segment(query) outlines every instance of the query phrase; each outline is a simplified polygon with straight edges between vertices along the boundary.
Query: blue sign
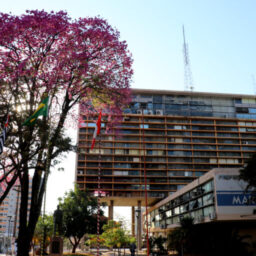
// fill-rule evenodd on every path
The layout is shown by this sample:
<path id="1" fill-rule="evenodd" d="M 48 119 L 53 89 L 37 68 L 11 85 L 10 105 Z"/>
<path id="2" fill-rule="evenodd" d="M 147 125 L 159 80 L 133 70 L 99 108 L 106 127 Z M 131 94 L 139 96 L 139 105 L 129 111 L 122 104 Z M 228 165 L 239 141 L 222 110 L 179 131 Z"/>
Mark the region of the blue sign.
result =
<path id="1" fill-rule="evenodd" d="M 236 193 L 217 193 L 217 204 L 220 206 L 255 206 L 256 204 L 256 194 L 253 194 L 241 192 L 240 193 L 234 192 Z"/>

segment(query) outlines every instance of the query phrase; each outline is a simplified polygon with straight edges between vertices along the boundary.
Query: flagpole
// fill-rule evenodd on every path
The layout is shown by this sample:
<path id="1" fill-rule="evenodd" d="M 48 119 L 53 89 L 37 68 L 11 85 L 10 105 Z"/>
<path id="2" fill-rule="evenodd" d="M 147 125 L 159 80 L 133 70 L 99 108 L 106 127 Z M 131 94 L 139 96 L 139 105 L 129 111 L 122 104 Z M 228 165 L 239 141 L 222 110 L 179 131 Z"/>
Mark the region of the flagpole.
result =
<path id="1" fill-rule="evenodd" d="M 146 166 L 146 156 L 145 139 L 145 135 L 144 128 L 145 130 L 144 123 L 144 113 L 143 115 L 144 110 L 142 110 L 142 114 L 143 132 L 143 149 L 144 155 L 143 153 L 144 163 L 144 188 L 145 198 L 146 216 L 146 222 L 145 220 L 146 226 L 146 232 L 147 250 L 147 256 L 149 256 L 149 243 L 148 220 L 148 205 L 147 188 L 147 183 Z"/>
<path id="2" fill-rule="evenodd" d="M 100 247 L 100 237 L 99 239 L 100 233 L 100 198 L 101 194 L 100 190 L 101 174 L 101 133 L 99 133 L 99 142 L 98 147 L 99 151 L 98 158 L 98 189 L 97 206 L 97 256 L 100 256 L 100 251 L 99 253 Z M 100 125 L 101 127 L 101 122 Z"/>
<path id="3" fill-rule="evenodd" d="M 46 206 L 47 188 L 47 181 L 49 173 L 50 165 L 49 151 L 50 139 L 50 131 L 51 123 L 47 112 L 47 116 L 44 117 L 45 121 L 49 123 L 49 129 L 47 137 L 48 147 L 46 158 L 46 163 L 44 175 L 45 182 L 44 187 L 45 185 L 44 192 L 44 197 L 43 214 L 43 223 L 44 227 L 43 232 L 43 245 L 41 251 L 41 255 L 47 255 L 46 252 L 46 247 L 45 249 L 46 241 L 46 225 L 45 221 L 46 213 Z M 47 101 L 48 103 L 48 98 Z"/>

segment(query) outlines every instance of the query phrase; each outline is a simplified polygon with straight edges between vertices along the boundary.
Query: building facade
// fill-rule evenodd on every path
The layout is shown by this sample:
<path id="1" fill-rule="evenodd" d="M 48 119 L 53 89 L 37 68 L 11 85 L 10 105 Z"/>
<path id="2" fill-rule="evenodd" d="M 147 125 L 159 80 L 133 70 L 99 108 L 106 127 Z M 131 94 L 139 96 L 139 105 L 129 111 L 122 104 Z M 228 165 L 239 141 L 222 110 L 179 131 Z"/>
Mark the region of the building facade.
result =
<path id="1" fill-rule="evenodd" d="M 19 221 L 20 199 L 20 189 L 21 191 L 20 185 L 16 184 L 11 189 L 6 197 L 0 206 L 0 252 L 4 252 L 11 251 L 11 244 L 12 242 L 12 247 L 14 247 L 14 242 L 18 235 L 19 229 Z M 29 218 L 29 213 L 31 202 L 32 184 L 32 180 L 33 179 L 29 178 L 29 191 L 28 212 L 28 216 Z M 0 186 L 0 191 L 1 195 L 4 190 L 5 190 L 5 186 Z"/>
<path id="2" fill-rule="evenodd" d="M 99 153 L 100 151 L 101 174 L 100 181 L 101 189 L 104 193 L 103 201 L 113 205 L 128 206 L 145 205 L 145 187 L 147 191 L 148 204 L 152 204 L 157 200 L 165 198 L 214 168 L 238 168 L 244 165 L 246 160 L 256 149 L 256 97 L 249 95 L 239 95 L 210 93 L 144 90 L 134 89 L 132 101 L 129 107 L 124 112 L 123 118 L 119 125 L 115 127 L 116 132 L 105 133 L 106 123 L 103 118 L 101 136 L 96 143 L 94 150 L 90 150 L 95 121 L 83 117 L 83 123 L 78 136 L 79 153 L 77 157 L 77 163 L 76 182 L 81 189 L 87 189 L 93 193 L 97 190 L 99 162 Z"/>
<path id="3" fill-rule="evenodd" d="M 248 184 L 247 183 L 239 179 L 239 168 L 217 168 L 212 170 L 156 204 L 148 209 L 148 225 L 151 233 L 161 233 L 163 234 L 172 230 L 178 226 L 182 218 L 189 217 L 193 218 L 195 224 L 199 224 L 213 222 L 240 222 L 251 221 L 255 227 L 256 221 L 256 195 L 254 190 L 245 191 Z M 146 217 L 144 213 L 144 226 Z"/>
<path id="4" fill-rule="evenodd" d="M 18 216 L 17 216 L 19 205 L 19 193 L 20 187 L 18 186 L 14 186 L 10 191 L 9 193 L 3 202 L 0 207 L 0 237 L 12 237 L 17 233 L 17 229 L 16 232 L 14 229 L 15 223 L 19 222 L 18 221 Z"/>

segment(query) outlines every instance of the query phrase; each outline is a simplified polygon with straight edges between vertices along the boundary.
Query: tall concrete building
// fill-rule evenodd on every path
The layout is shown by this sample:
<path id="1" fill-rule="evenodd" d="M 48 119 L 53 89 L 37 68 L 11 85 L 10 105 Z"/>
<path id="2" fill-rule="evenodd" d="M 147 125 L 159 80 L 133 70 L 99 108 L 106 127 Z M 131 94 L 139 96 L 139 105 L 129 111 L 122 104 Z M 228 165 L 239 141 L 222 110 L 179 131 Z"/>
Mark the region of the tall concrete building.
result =
<path id="1" fill-rule="evenodd" d="M 14 242 L 18 235 L 19 227 L 19 220 L 20 198 L 20 185 L 14 185 L 3 202 L 0 206 L 0 252 L 6 252 L 7 248 L 8 244 L 9 246 L 11 240 Z M 28 216 L 31 202 L 32 182 L 31 177 L 30 180 L 29 193 L 28 212 Z M 2 193 L 2 188 L 0 185 L 0 193 Z"/>
<path id="2" fill-rule="evenodd" d="M 12 237 L 17 231 L 17 229 L 15 233 L 14 227 L 17 223 L 18 222 L 17 215 L 19 207 L 19 193 L 20 187 L 18 186 L 14 186 L 14 188 L 10 190 L 9 194 L 7 196 L 3 202 L 0 207 L 0 237 Z"/>
<path id="3" fill-rule="evenodd" d="M 111 209 L 113 205 L 124 206 L 145 206 L 145 185 L 148 196 L 148 203 L 150 204 L 171 194 L 210 170 L 214 168 L 238 168 L 244 165 L 246 160 L 256 149 L 256 97 L 251 95 L 244 95 L 175 91 L 146 90 L 132 89 L 133 96 L 131 104 L 124 112 L 123 119 L 116 129 L 116 133 L 105 133 L 105 122 L 103 118 L 101 137 L 101 175 L 100 179 L 101 189 L 104 193 L 102 200 L 110 204 L 110 214 L 114 214 Z M 93 193 L 97 190 L 99 157 L 98 140 L 92 152 L 90 148 L 95 122 L 84 117 L 84 125 L 79 131 L 79 153 L 77 157 L 77 165 L 76 182 L 81 189 L 87 189 Z M 144 177 L 144 171 L 146 175 L 146 183 Z"/>

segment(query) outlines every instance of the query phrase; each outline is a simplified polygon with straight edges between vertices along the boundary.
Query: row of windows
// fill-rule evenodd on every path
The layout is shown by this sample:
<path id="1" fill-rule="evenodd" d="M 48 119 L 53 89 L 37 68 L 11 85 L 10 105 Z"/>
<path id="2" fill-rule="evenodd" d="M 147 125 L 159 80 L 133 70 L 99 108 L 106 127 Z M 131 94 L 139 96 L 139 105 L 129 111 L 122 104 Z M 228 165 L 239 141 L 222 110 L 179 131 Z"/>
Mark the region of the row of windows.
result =
<path id="1" fill-rule="evenodd" d="M 189 129 L 197 124 L 198 129 L 203 129 L 204 126 L 217 124 L 216 125 L 217 128 L 221 125 L 236 126 L 256 126 L 256 122 L 245 121 L 237 120 L 239 121 L 225 120 L 218 120 L 196 119 L 179 119 L 164 117 L 161 118 L 157 117 L 153 117 L 147 118 L 149 117 L 131 116 L 124 116 L 124 122 L 118 125 L 117 127 L 128 128 L 139 128 L 139 127 L 143 128 L 142 123 L 147 124 L 149 128 L 164 128 L 166 126 L 171 129 Z M 97 123 L 91 121 L 87 122 L 85 122 L 80 124 L 80 131 L 85 133 L 86 129 L 85 127 L 94 128 Z M 102 123 L 101 126 L 103 128 L 105 127 L 105 123 Z M 85 119 L 86 121 L 86 116 Z"/>
<path id="2" fill-rule="evenodd" d="M 210 138 L 178 138 L 168 137 L 167 139 L 167 143 L 176 143 L 172 145 L 176 145 L 178 143 L 182 143 L 182 145 L 189 143 L 193 143 L 191 144 L 193 145 L 197 143 L 203 144 L 201 143 L 208 144 L 240 144 L 240 140 L 238 139 L 222 139 L 218 138 L 214 139 Z M 114 146 L 119 147 L 127 147 L 125 148 L 134 147 L 140 147 L 144 144 L 142 143 L 132 143 L 136 141 L 137 141 L 141 138 L 139 137 L 123 137 L 122 140 L 126 142 L 120 142 L 120 138 L 114 142 L 108 142 L 107 140 L 103 141 L 101 141 L 101 146 L 104 147 L 110 147 Z M 166 140 L 163 140 L 163 143 L 153 142 L 155 141 L 149 142 L 151 143 L 146 142 L 144 143 L 146 148 L 165 148 Z M 243 139 L 241 141 L 242 144 L 256 144 L 256 140 L 250 139 L 247 140 Z M 84 142 L 80 141 L 79 144 L 83 145 L 87 144 Z M 88 146 L 90 145 L 91 141 L 92 140 L 88 140 Z M 81 135 L 80 139 L 83 139 Z M 149 139 L 155 139 L 150 137 Z M 132 141 L 128 143 L 127 141 Z"/>
<path id="3" fill-rule="evenodd" d="M 176 171 L 168 171 L 166 174 L 166 170 L 153 171 L 147 170 L 147 176 L 154 176 L 165 177 L 165 179 L 161 182 L 165 181 L 166 183 L 166 177 L 187 177 L 200 176 L 206 172 L 198 171 L 180 171 L 182 170 Z M 137 170 L 101 170 L 101 174 L 102 176 L 106 175 L 117 176 L 128 176 L 126 177 L 135 176 L 140 176 L 144 175 L 144 170 L 139 171 Z M 78 174 L 82 175 L 86 174 L 87 175 L 93 175 L 97 176 L 98 174 L 98 170 L 94 169 L 90 169 L 84 170 L 78 169 Z M 83 177 L 81 177 L 81 180 L 83 180 Z M 127 177 L 125 180 L 127 181 Z"/>
<path id="4" fill-rule="evenodd" d="M 214 207 L 213 180 L 210 181 L 197 187 L 174 199 L 149 213 L 149 218 L 151 223 L 151 227 L 156 227 L 162 225 L 174 224 L 179 223 L 181 217 L 190 216 L 197 220 L 198 218 L 203 216 L 208 217 L 214 213 Z"/>
<path id="5" fill-rule="evenodd" d="M 198 130 L 202 132 L 205 131 L 210 131 L 214 132 L 215 130 L 220 131 L 230 131 L 235 132 L 239 130 L 241 132 L 254 132 L 256 131 L 256 127 L 233 127 L 215 126 L 217 127 L 211 126 L 196 126 L 174 125 L 156 124 L 157 125 L 151 124 L 124 124 L 119 127 L 123 129 L 121 129 L 120 134 L 124 135 L 129 134 L 138 134 L 141 132 L 137 129 L 145 129 L 144 131 L 142 130 L 141 133 L 148 134 L 161 134 L 159 135 L 165 134 L 165 128 L 168 129 L 167 134 L 171 133 L 171 134 L 176 132 L 171 130 L 182 130 L 183 133 L 180 134 L 189 135 L 188 131 L 191 130 Z M 82 133 L 86 132 L 86 128 L 80 128 L 80 133 Z M 148 129 L 156 129 L 154 130 L 146 130 Z M 126 128 L 133 128 L 131 129 L 124 129 Z M 184 132 L 185 129 L 188 132 Z M 86 136 L 82 136 L 83 139 Z M 88 137 L 90 137 L 90 133 Z"/>
<path id="6" fill-rule="evenodd" d="M 182 145 L 184 146 L 179 147 L 177 146 L 173 147 L 171 146 L 167 148 L 169 149 L 173 149 L 168 151 L 166 150 L 151 150 L 129 149 L 114 149 L 116 150 L 108 149 L 104 149 L 104 148 L 100 150 L 101 154 L 105 154 L 128 155 L 137 155 L 144 156 L 144 154 L 148 156 L 166 156 L 164 155 L 173 156 L 192 156 L 192 154 L 195 156 L 216 156 L 217 154 L 216 150 L 218 149 L 220 154 L 223 153 L 220 151 L 226 151 L 230 150 L 235 151 L 255 151 L 256 147 L 252 146 L 236 146 L 220 145 L 216 147 L 212 145 L 195 145 L 191 148 L 188 146 Z M 95 150 L 90 150 L 90 153 L 94 153 L 95 154 L 99 153 L 99 149 L 93 149 Z M 79 160 L 83 160 L 86 158 L 84 158 L 80 156 Z M 188 149 L 193 149 L 193 154 L 190 150 Z M 87 160 L 90 160 L 89 156 Z M 207 151 L 202 151 L 202 150 L 206 150 Z M 222 152 L 225 153 L 229 153 L 227 152 Z M 234 156 L 236 155 L 235 153 Z"/>

